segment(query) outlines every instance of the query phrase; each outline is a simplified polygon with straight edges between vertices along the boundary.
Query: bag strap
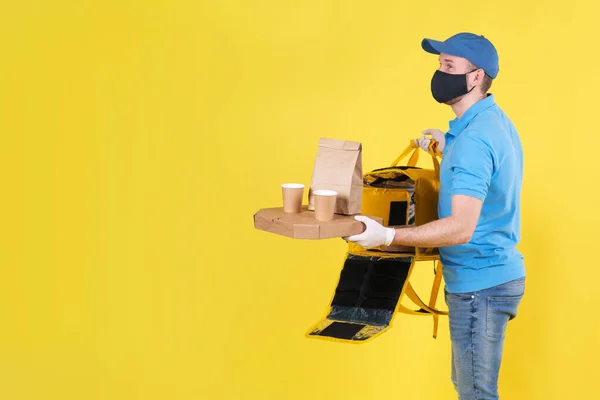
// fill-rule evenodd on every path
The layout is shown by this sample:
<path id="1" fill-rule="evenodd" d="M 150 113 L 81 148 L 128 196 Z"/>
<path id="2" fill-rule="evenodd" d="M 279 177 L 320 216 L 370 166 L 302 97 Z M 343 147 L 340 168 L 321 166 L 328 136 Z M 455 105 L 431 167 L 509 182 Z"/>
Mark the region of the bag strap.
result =
<path id="1" fill-rule="evenodd" d="M 420 148 L 418 144 L 415 143 L 415 140 L 410 140 L 410 144 L 396 159 L 391 165 L 393 167 L 397 166 L 399 162 L 406 158 L 412 151 L 412 154 L 406 166 L 415 167 L 418 161 Z M 431 140 L 429 146 L 429 154 L 431 155 L 435 172 L 437 177 L 439 178 L 440 169 L 440 165 L 437 157 L 442 157 L 442 153 L 437 149 L 438 143 L 437 141 Z"/>
<path id="2" fill-rule="evenodd" d="M 430 156 L 431 154 L 433 164 L 437 179 L 439 179 L 440 173 L 440 165 L 438 159 L 438 157 L 442 158 L 442 154 L 438 149 L 438 142 L 433 140 L 431 140 L 428 148 L 429 152 Z"/>
<path id="3" fill-rule="evenodd" d="M 408 298 L 420 308 L 419 310 L 410 309 L 399 303 L 397 311 L 409 314 L 418 315 L 433 315 L 433 338 L 437 338 L 437 334 L 439 322 L 439 315 L 448 315 L 448 312 L 439 310 L 436 306 L 437 299 L 442 279 L 442 266 L 441 262 L 437 261 L 437 268 L 435 268 L 435 260 L 434 265 L 435 275 L 429 302 L 428 305 L 420 298 L 408 280 L 404 292 Z"/>
<path id="4" fill-rule="evenodd" d="M 442 279 L 442 270 L 443 266 L 441 262 L 437 260 L 437 269 L 436 267 L 436 263 L 434 260 L 434 269 L 435 275 L 431 293 L 430 297 L 429 306 L 435 309 L 438 295 Z M 433 330 L 433 338 L 437 338 L 437 334 L 439 318 L 439 314 L 433 314 L 434 325 Z"/>
<path id="5" fill-rule="evenodd" d="M 412 139 L 409 145 L 397 158 L 391 165 L 393 167 L 397 166 L 398 163 L 405 158 L 412 152 L 413 153 L 407 164 L 407 165 L 412 167 L 416 166 L 418 160 L 419 152 L 420 147 Z"/>

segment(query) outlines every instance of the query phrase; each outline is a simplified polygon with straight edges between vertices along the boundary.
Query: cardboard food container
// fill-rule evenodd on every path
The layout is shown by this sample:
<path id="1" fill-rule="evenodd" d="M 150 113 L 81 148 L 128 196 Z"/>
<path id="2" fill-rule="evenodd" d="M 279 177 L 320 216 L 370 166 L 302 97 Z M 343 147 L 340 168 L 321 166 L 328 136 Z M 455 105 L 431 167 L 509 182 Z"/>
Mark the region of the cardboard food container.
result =
<path id="1" fill-rule="evenodd" d="M 333 220 L 327 221 L 322 221 L 316 220 L 314 212 L 308 210 L 307 206 L 303 206 L 302 211 L 297 214 L 293 214 L 285 213 L 282 207 L 261 209 L 254 214 L 254 225 L 256 229 L 272 233 L 297 239 L 316 239 L 339 238 L 362 233 L 365 229 L 365 225 L 361 222 L 354 219 L 355 215 L 346 215 L 334 214 Z M 382 219 L 378 217 L 369 217 L 381 223 Z"/>

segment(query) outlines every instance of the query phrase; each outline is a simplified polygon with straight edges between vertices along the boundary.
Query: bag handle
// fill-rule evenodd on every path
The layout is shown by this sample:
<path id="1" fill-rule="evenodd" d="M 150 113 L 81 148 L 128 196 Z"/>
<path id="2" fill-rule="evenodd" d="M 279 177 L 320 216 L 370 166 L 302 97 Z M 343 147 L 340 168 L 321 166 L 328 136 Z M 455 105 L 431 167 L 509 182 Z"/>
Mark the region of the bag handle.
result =
<path id="1" fill-rule="evenodd" d="M 438 157 L 442 158 L 442 154 L 438 149 L 438 142 L 434 140 L 431 140 L 429 146 L 428 145 L 429 154 L 431 155 L 433 164 L 437 179 L 439 180 L 440 174 L 440 164 L 438 160 Z"/>
<path id="2" fill-rule="evenodd" d="M 397 158 L 392 164 L 391 166 L 394 167 L 403 159 L 406 158 L 412 151 L 412 154 L 407 164 L 407 165 L 412 167 L 416 166 L 418 160 L 420 147 L 412 139 L 409 145 Z"/>
<path id="3" fill-rule="evenodd" d="M 392 164 L 391 166 L 394 167 L 401 161 L 405 158 L 412 152 L 412 154 L 407 164 L 407 166 L 413 167 L 416 166 L 418 160 L 420 147 L 416 144 L 415 140 L 411 140 L 409 145 L 397 158 Z M 437 177 L 439 178 L 440 170 L 440 166 L 437 157 L 441 157 L 442 153 L 437 149 L 438 143 L 437 141 L 431 139 L 429 146 L 429 154 L 431 155 L 435 172 Z"/>

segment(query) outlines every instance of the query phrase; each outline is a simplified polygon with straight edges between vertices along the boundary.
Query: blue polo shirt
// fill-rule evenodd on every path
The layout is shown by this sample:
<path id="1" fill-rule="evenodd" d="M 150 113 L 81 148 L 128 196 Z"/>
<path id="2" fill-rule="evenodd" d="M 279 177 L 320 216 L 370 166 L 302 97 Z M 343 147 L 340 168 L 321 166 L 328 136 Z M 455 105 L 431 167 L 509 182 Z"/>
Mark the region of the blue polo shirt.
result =
<path id="1" fill-rule="evenodd" d="M 493 94 L 471 106 L 463 116 L 450 121 L 450 130 L 445 134 L 446 141 L 440 171 L 440 187 L 438 208 L 439 218 L 450 217 L 452 210 L 451 199 L 453 195 L 467 195 L 483 200 L 481 214 L 470 242 L 465 244 L 440 247 L 440 257 L 444 266 L 443 274 L 447 290 L 452 293 L 463 293 L 485 289 L 525 276 L 523 257 L 516 247 L 520 239 L 520 199 L 523 169 L 523 153 L 521 143 L 515 127 L 505 114 L 495 103 Z"/>

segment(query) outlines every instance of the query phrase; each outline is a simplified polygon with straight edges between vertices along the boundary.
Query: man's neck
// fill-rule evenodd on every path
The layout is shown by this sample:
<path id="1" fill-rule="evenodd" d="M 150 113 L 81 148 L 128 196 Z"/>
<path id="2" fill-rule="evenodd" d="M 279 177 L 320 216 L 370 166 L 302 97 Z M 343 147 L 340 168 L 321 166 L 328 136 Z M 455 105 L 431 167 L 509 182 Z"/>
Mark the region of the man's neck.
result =
<path id="1" fill-rule="evenodd" d="M 468 109 L 474 104 L 483 99 L 487 97 L 487 94 L 479 94 L 471 96 L 465 96 L 458 102 L 452 105 L 451 107 L 457 118 L 461 118 Z"/>

